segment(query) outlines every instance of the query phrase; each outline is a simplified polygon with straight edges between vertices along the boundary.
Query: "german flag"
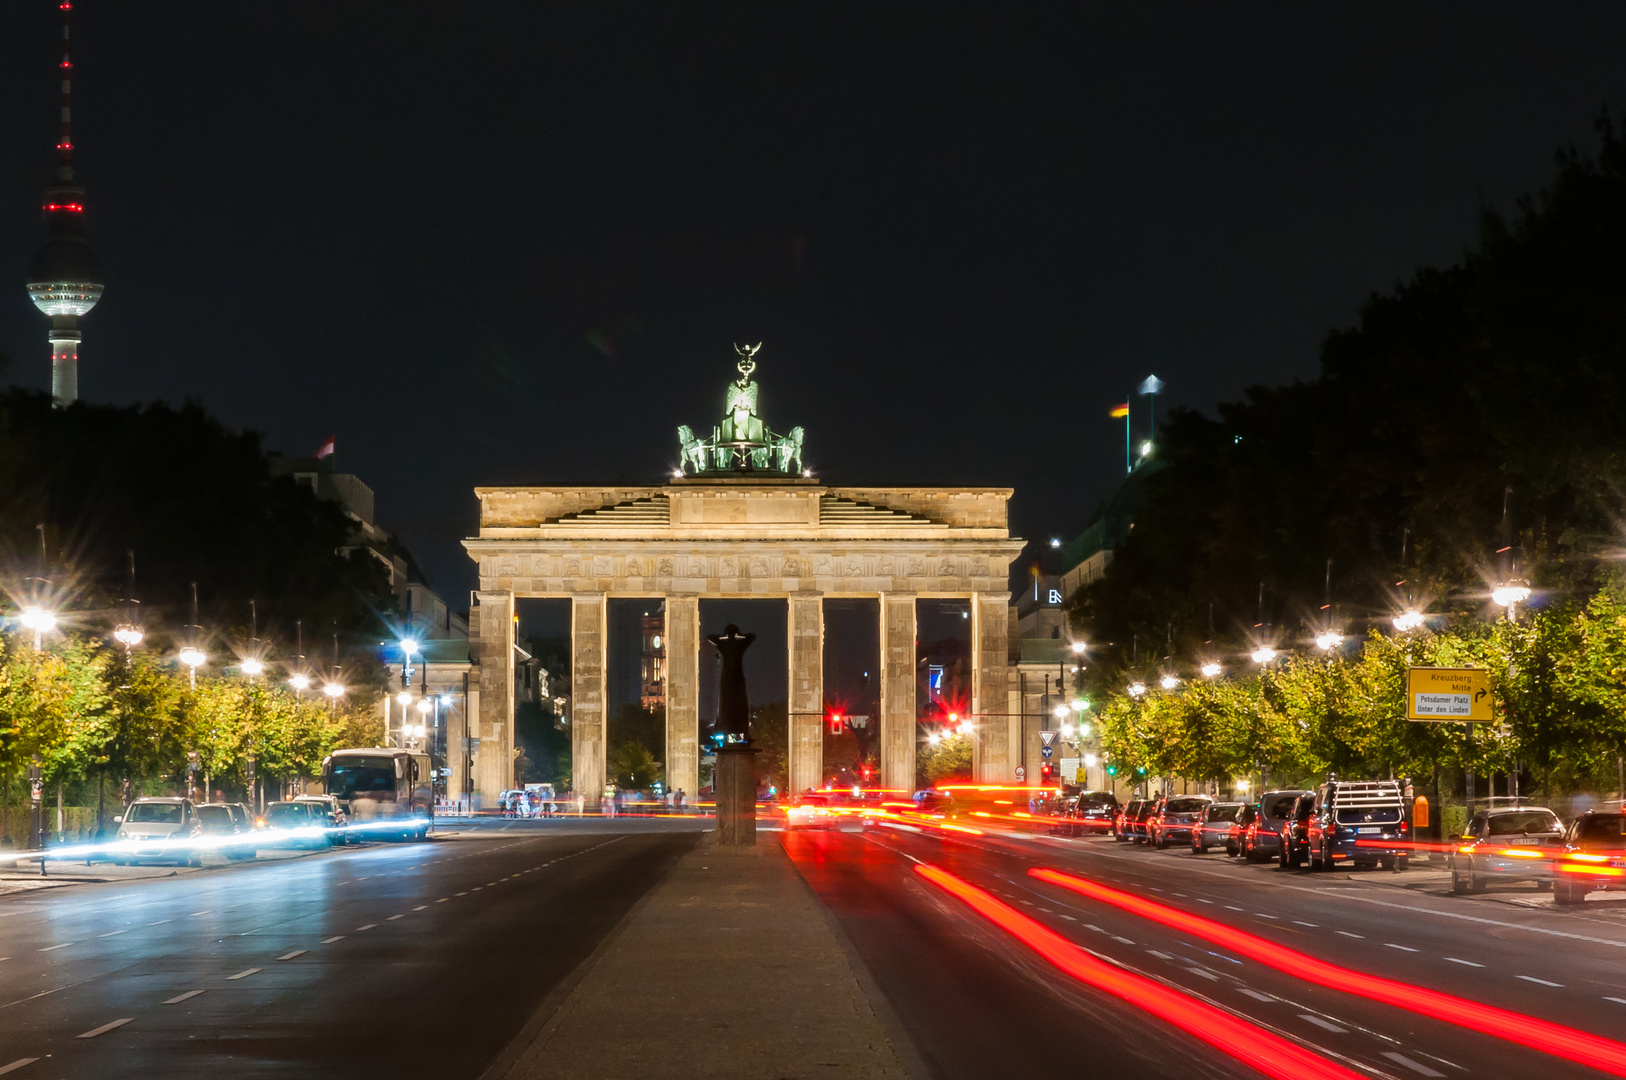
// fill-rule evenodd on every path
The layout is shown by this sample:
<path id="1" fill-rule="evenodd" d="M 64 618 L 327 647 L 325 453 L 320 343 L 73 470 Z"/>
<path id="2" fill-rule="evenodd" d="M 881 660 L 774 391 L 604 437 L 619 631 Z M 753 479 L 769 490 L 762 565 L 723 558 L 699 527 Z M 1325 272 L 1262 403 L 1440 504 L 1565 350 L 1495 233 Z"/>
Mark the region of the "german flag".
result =
<path id="1" fill-rule="evenodd" d="M 1126 418 L 1129 414 L 1129 405 L 1126 401 L 1126 403 L 1113 407 L 1110 413 L 1110 417 L 1114 419 Z"/>

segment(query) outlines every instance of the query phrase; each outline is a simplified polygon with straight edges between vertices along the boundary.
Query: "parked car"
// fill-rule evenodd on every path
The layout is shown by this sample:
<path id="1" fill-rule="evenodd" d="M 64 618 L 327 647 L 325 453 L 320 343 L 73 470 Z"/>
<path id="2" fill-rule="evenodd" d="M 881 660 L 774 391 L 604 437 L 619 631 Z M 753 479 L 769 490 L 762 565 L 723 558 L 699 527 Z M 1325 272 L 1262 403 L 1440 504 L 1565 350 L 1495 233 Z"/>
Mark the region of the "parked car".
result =
<path id="1" fill-rule="evenodd" d="M 335 844 L 345 844 L 359 842 L 359 838 L 354 836 L 349 829 L 349 819 L 336 796 L 321 794 L 307 794 L 295 797 L 292 802 L 308 804 L 316 809 L 312 812 L 319 814 L 326 830 L 329 842 Z"/>
<path id="2" fill-rule="evenodd" d="M 1239 802 L 1213 802 L 1206 807 L 1200 821 L 1195 823 L 1191 831 L 1191 845 L 1194 854 L 1206 854 L 1211 845 L 1229 844 L 1231 831 L 1246 804 Z"/>
<path id="3" fill-rule="evenodd" d="M 257 827 L 256 816 L 250 807 L 243 803 L 225 803 L 235 822 L 246 831 L 251 831 Z"/>
<path id="4" fill-rule="evenodd" d="M 1405 803 L 1400 785 L 1394 781 L 1347 781 L 1330 779 L 1316 790 L 1310 815 L 1303 827 L 1304 850 L 1312 870 L 1330 869 L 1339 861 L 1367 867 L 1378 865 L 1397 871 L 1407 869 L 1410 848 Z"/>
<path id="5" fill-rule="evenodd" d="M 1626 891 L 1626 813 L 1590 811 L 1573 820 L 1565 834 L 1562 853 L 1555 863 L 1554 897 L 1555 903 L 1567 905 L 1581 903 L 1589 892 L 1601 890 Z"/>
<path id="6" fill-rule="evenodd" d="M 326 817 L 320 807 L 308 802 L 291 800 L 267 804 L 263 818 L 265 825 L 258 846 L 321 848 L 329 844 Z"/>
<path id="7" fill-rule="evenodd" d="M 1179 839 L 1190 841 L 1194 830 L 1202 821 L 1207 809 L 1214 801 L 1207 795 L 1165 795 L 1159 799 L 1147 822 L 1147 837 L 1152 846 L 1162 849 L 1168 847 L 1171 841 Z"/>
<path id="8" fill-rule="evenodd" d="M 1309 852 L 1308 826 L 1316 808 L 1316 793 L 1306 791 L 1294 800 L 1290 812 L 1279 828 L 1277 858 L 1282 869 L 1289 869 L 1302 865 Z"/>
<path id="9" fill-rule="evenodd" d="M 1501 807 L 1479 812 L 1469 822 L 1464 833 L 1452 838 L 1454 845 L 1447 854 L 1453 893 L 1483 893 L 1493 879 L 1534 882 L 1538 889 L 1551 888 L 1554 872 L 1552 861 L 1564 847 L 1565 831 L 1560 819 L 1549 809 L 1541 807 Z"/>
<path id="10" fill-rule="evenodd" d="M 1237 815 L 1228 826 L 1225 836 L 1225 847 L 1227 855 L 1231 857 L 1241 857 L 1244 852 L 1243 841 L 1249 829 L 1251 829 L 1258 816 L 1259 805 L 1252 803 L 1242 805 Z"/>
<path id="11" fill-rule="evenodd" d="M 1264 792 L 1256 806 L 1256 815 L 1244 836 L 1243 845 L 1243 857 L 1250 862 L 1270 858 L 1279 853 L 1281 827 L 1292 814 L 1293 807 L 1300 796 L 1310 793 L 1302 789 L 1284 789 Z"/>
<path id="12" fill-rule="evenodd" d="M 1119 805 L 1115 795 L 1109 791 L 1081 791 L 1071 798 L 1069 807 L 1065 811 L 1069 836 L 1101 835 L 1113 828 Z"/>
<path id="13" fill-rule="evenodd" d="M 1114 818 L 1113 837 L 1116 842 L 1128 842 L 1132 837 L 1132 823 L 1145 804 L 1147 800 L 1136 798 L 1131 800 L 1122 807 Z"/>
<path id="14" fill-rule="evenodd" d="M 253 831 L 252 823 L 240 817 L 241 807 L 236 814 L 232 805 L 221 803 L 201 804 L 195 808 L 202 836 L 206 842 L 208 850 L 216 852 L 233 861 L 252 858 L 258 853 L 251 842 L 237 842 L 238 838 L 248 839 Z"/>
<path id="15" fill-rule="evenodd" d="M 192 800 L 179 797 L 143 797 L 135 800 L 114 820 L 120 825 L 115 836 L 119 843 L 114 861 L 117 865 L 135 864 L 145 861 L 169 861 L 179 865 L 202 866 L 201 858 L 194 842 L 202 833 Z"/>

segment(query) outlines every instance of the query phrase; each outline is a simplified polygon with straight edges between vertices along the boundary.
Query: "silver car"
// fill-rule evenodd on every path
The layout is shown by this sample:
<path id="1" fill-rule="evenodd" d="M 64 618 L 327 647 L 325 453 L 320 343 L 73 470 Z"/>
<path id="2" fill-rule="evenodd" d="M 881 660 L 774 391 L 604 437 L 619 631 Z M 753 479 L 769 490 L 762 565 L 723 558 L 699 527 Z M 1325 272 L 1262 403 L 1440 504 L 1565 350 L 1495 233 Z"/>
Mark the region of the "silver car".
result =
<path id="1" fill-rule="evenodd" d="M 1563 852 L 1564 829 L 1557 815 L 1545 807 L 1504 807 L 1478 812 L 1448 852 L 1453 893 L 1483 892 L 1492 881 L 1534 882 L 1539 890 L 1550 888 L 1553 880 L 1552 860 Z"/>
<path id="2" fill-rule="evenodd" d="M 195 842 L 201 834 L 201 825 L 191 800 L 177 797 L 155 798 L 135 799 L 115 821 L 119 824 L 112 861 L 120 865 L 151 861 L 170 861 L 180 865 L 202 866 L 202 861 Z"/>

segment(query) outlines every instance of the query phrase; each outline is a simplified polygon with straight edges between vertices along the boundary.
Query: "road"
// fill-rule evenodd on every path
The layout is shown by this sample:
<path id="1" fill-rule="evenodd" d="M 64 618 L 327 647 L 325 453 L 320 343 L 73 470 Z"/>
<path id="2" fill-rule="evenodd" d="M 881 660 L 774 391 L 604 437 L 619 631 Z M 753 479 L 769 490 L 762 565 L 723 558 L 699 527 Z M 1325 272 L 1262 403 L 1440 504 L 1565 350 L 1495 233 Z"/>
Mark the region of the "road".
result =
<path id="1" fill-rule="evenodd" d="M 1110 962 L 1196 997 L 1368 1076 L 1599 1076 L 1598 1072 L 1497 1037 L 1296 978 L 1148 918 L 1031 878 L 1029 868 L 1050 867 L 1225 924 L 1341 966 L 1432 989 L 1617 1039 L 1626 1033 L 1626 922 L 1617 906 L 1590 902 L 1572 914 L 1522 904 L 1536 899 L 1533 889 L 1468 898 L 1391 887 L 1383 871 L 1321 875 L 1117 844 L 1109 840 L 950 834 L 884 827 L 867 832 L 799 832 L 785 841 L 804 876 L 842 925 L 935 1077 L 952 1078 L 1126 1069 L 1147 1076 L 1252 1076 L 1256 1073 L 1109 994 L 1082 985 L 914 872 L 917 862 L 941 866 Z"/>
<path id="2" fill-rule="evenodd" d="M 210 870 L 172 878 L 80 886 L 8 898 L 0 906 L 0 1068 L 19 1062 L 17 1077 L 344 1077 L 377 1075 L 473 1078 L 698 836 L 696 831 L 620 822 L 496 824 L 436 841 L 343 848 L 299 859 Z"/>

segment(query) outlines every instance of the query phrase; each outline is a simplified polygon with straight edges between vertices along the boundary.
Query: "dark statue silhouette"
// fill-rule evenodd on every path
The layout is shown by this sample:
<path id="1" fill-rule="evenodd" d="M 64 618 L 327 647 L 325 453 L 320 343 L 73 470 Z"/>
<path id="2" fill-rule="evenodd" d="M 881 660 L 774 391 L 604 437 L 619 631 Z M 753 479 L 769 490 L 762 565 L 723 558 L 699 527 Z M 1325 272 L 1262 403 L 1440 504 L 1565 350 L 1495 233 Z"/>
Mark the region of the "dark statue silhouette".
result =
<path id="1" fill-rule="evenodd" d="M 744 654 L 755 639 L 755 634 L 741 634 L 735 624 L 728 624 L 721 635 L 709 635 L 706 640 L 716 648 L 721 659 L 717 722 L 717 728 L 727 744 L 740 744 L 748 742 L 749 707 L 743 661 Z"/>

